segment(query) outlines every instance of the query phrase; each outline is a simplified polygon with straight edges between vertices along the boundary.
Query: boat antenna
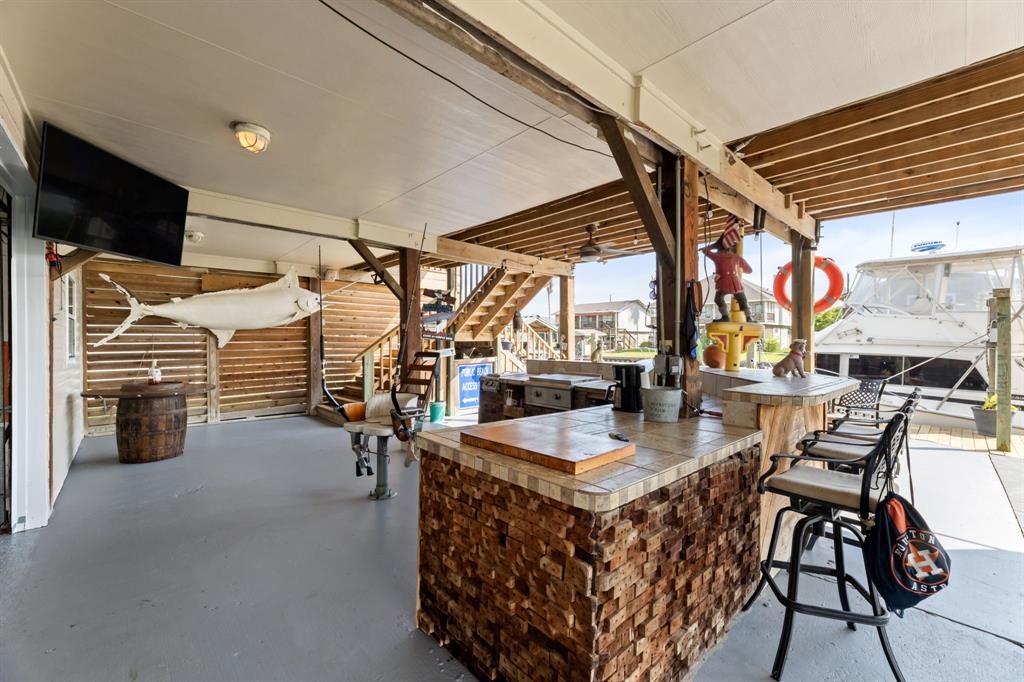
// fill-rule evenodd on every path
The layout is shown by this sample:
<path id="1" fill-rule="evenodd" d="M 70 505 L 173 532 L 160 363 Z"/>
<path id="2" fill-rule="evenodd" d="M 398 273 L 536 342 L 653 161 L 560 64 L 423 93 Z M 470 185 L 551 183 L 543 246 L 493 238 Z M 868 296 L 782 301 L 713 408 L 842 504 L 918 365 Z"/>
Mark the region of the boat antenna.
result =
<path id="1" fill-rule="evenodd" d="M 336 409 L 340 411 L 342 406 L 330 391 L 326 377 L 326 358 L 324 334 L 324 321 L 323 316 L 324 308 L 322 288 L 323 267 L 322 264 L 322 246 L 318 244 L 317 290 L 319 305 L 319 348 L 321 383 L 322 393 L 333 406 Z"/>
<path id="2" fill-rule="evenodd" d="M 891 227 L 890 234 L 890 250 L 889 257 L 892 258 L 894 254 L 894 246 L 895 224 L 896 213 L 895 210 L 892 213 Z"/>

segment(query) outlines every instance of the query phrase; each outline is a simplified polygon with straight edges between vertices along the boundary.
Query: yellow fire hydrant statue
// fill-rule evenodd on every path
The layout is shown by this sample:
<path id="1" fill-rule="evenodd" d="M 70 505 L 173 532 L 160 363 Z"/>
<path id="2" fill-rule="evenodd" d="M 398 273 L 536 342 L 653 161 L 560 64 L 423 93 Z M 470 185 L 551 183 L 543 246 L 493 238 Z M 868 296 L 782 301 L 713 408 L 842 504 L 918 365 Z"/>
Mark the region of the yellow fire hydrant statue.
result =
<path id="1" fill-rule="evenodd" d="M 730 317 L 729 321 L 717 321 L 706 324 L 708 338 L 716 340 L 723 348 L 726 354 L 724 370 L 735 372 L 740 370 L 740 360 L 751 344 L 757 341 L 762 337 L 764 330 L 763 325 L 747 321 L 745 313 L 741 310 L 739 302 L 734 297 L 731 303 Z"/>

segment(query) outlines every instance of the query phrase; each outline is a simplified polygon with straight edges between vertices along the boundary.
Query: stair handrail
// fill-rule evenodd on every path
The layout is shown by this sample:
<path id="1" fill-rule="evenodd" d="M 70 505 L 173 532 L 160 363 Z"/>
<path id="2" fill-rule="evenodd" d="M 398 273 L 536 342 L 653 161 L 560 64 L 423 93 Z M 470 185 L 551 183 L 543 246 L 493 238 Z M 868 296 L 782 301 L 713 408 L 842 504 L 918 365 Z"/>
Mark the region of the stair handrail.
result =
<path id="1" fill-rule="evenodd" d="M 528 323 L 523 326 L 527 333 L 527 356 L 529 360 L 534 354 L 531 350 L 536 351 L 537 348 L 548 353 L 547 359 L 556 359 L 556 353 L 555 348 L 542 337 Z M 535 359 L 544 359 L 542 358 L 532 358 Z"/>
<path id="2" fill-rule="evenodd" d="M 354 356 L 353 360 L 359 360 L 368 354 L 374 352 L 388 341 L 390 337 L 399 335 L 400 325 L 395 325 L 365 348 L 361 352 Z"/>

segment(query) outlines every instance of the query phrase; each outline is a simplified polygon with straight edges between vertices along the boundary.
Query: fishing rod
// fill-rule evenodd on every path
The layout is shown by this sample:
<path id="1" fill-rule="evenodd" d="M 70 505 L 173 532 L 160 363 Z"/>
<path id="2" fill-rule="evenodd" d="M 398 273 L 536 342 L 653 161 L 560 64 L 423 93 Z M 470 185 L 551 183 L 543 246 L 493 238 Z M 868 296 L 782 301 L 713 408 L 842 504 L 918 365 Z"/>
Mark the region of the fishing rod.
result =
<path id="1" fill-rule="evenodd" d="M 318 244 L 318 260 L 317 283 L 319 307 L 319 349 L 321 381 L 321 386 L 323 394 L 336 410 L 341 410 L 342 406 L 330 391 L 326 377 L 326 357 L 324 331 L 324 318 L 323 314 L 324 308 L 322 289 L 322 279 L 323 275 L 322 258 L 322 247 Z"/>

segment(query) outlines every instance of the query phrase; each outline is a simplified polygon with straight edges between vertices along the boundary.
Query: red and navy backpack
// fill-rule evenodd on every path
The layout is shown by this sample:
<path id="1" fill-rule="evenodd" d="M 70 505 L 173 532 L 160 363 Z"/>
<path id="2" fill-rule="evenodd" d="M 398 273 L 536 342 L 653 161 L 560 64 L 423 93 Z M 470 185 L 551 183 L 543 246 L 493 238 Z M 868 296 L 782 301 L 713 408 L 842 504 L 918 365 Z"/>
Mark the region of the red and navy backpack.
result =
<path id="1" fill-rule="evenodd" d="M 875 524 L 866 537 L 869 577 L 890 611 L 901 617 L 905 609 L 913 607 L 924 599 L 944 589 L 948 585 L 952 560 L 919 513 L 907 500 L 894 493 L 890 493 L 879 505 L 875 517 Z"/>

